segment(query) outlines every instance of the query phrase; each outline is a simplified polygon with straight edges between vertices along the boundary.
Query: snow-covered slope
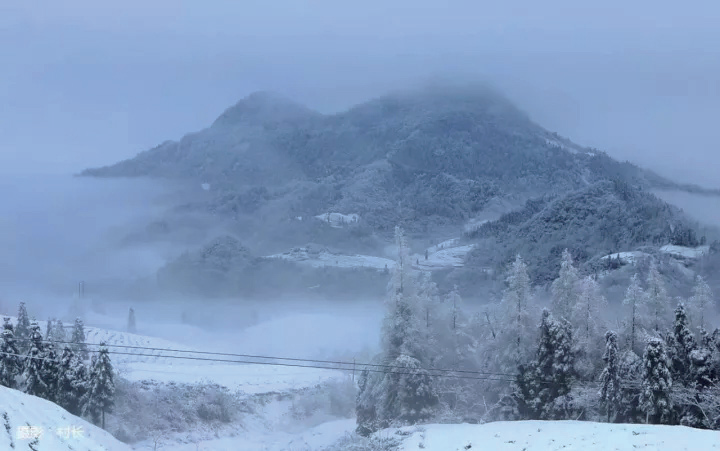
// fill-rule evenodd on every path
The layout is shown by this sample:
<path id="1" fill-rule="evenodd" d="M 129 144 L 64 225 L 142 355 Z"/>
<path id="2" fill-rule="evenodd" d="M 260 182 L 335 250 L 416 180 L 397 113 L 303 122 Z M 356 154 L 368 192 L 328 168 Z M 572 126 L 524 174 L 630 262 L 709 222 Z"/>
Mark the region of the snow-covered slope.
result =
<path id="1" fill-rule="evenodd" d="M 337 254 L 324 250 L 314 252 L 307 248 L 295 248 L 289 252 L 281 254 L 270 255 L 266 258 L 279 258 L 301 264 L 306 264 L 315 267 L 322 267 L 329 266 L 345 268 L 372 268 L 380 270 L 384 270 L 386 268 L 391 269 L 395 266 L 395 261 L 385 258 L 358 254 L 354 255 Z"/>
<path id="2" fill-rule="evenodd" d="M 682 246 L 671 245 L 667 245 L 660 248 L 660 251 L 671 255 L 672 256 L 682 258 L 689 258 L 694 259 L 699 258 L 709 252 L 709 246 L 699 246 L 694 248 Z"/>
<path id="3" fill-rule="evenodd" d="M 437 424 L 418 427 L 384 430 L 377 433 L 385 437 L 394 436 L 403 440 L 399 450 L 408 451 L 422 449 L 426 451 L 484 450 L 523 451 L 609 451 L 627 451 L 641 449 L 662 451 L 701 450 L 711 451 L 720 449 L 720 436 L 718 432 L 694 429 L 682 426 L 668 426 L 625 424 L 614 424 L 572 421 L 519 421 L 515 422 L 496 422 L 479 425 L 461 424 Z"/>
<path id="4" fill-rule="evenodd" d="M 0 386 L 0 414 L 4 432 L 0 432 L 0 450 L 69 451 L 129 451 L 131 448 L 117 440 L 110 434 L 80 418 L 74 416 L 55 404 L 43 399 L 25 394 L 19 391 Z"/>

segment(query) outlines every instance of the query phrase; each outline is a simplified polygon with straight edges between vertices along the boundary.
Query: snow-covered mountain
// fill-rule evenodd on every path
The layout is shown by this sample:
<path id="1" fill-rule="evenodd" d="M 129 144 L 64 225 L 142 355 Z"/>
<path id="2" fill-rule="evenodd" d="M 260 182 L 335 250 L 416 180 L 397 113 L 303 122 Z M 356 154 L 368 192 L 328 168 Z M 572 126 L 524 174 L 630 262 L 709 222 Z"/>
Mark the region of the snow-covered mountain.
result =
<path id="1" fill-rule="evenodd" d="M 5 430 L 0 435 L 0 449 L 6 450 L 51 451 L 129 451 L 131 448 L 117 440 L 109 433 L 78 417 L 72 415 L 54 403 L 19 391 L 0 386 L 0 415 Z"/>
<path id="2" fill-rule="evenodd" d="M 389 94 L 336 114 L 322 115 L 279 96 L 267 93 L 252 94 L 224 112 L 209 128 L 185 136 L 179 141 L 168 141 L 131 159 L 106 167 L 86 170 L 83 175 L 104 177 L 147 176 L 180 180 L 207 187 L 212 199 L 198 207 L 251 224 L 260 216 L 265 226 L 291 218 L 309 218 L 328 212 L 352 212 L 377 231 L 400 223 L 431 228 L 446 224 L 460 224 L 480 211 L 494 197 L 571 191 L 603 179 L 614 178 L 648 187 L 671 187 L 675 184 L 629 163 L 618 162 L 599 150 L 583 147 L 542 128 L 500 94 L 485 87 L 432 86 L 427 88 Z"/>

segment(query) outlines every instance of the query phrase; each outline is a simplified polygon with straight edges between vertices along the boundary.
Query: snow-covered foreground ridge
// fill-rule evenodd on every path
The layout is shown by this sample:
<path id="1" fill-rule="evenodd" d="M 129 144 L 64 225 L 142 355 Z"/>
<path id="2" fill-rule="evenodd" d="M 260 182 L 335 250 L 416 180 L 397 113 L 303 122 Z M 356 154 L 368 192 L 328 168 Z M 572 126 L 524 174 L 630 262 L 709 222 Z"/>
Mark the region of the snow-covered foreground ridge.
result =
<path id="1" fill-rule="evenodd" d="M 4 424 L 0 430 L 0 450 L 11 450 L 60 451 L 64 450 L 83 451 L 129 451 L 131 448 L 115 439 L 111 434 L 66 411 L 52 402 L 15 390 L 0 386 L 0 420 Z"/>
<path id="2" fill-rule="evenodd" d="M 620 451 L 641 449 L 662 451 L 699 450 L 720 450 L 720 432 L 695 429 L 682 426 L 641 425 L 637 424 L 615 424 L 574 421 L 514 421 L 512 422 L 495 422 L 478 425 L 464 424 L 434 424 L 424 426 L 382 430 L 376 433 L 378 437 L 398 437 L 401 442 L 398 451 L 422 450 L 429 451 L 482 450 L 522 451 L 582 451 Z"/>

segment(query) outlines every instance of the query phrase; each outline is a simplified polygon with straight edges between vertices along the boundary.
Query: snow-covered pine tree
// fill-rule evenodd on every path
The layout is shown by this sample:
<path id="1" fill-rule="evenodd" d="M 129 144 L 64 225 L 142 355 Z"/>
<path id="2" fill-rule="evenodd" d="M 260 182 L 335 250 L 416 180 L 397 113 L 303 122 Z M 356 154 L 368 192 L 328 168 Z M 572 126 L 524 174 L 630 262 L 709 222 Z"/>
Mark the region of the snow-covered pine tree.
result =
<path id="1" fill-rule="evenodd" d="M 22 352 L 30 348 L 30 322 L 26 306 L 24 302 L 20 302 L 18 310 L 17 323 L 15 330 L 15 338 L 17 339 L 19 348 Z"/>
<path id="2" fill-rule="evenodd" d="M 605 367 L 600 376 L 600 382 L 601 386 L 600 393 L 600 400 L 602 408 L 606 411 L 608 422 L 615 422 L 621 409 L 622 397 L 618 350 L 617 341 L 617 334 L 613 331 L 608 331 L 605 336 L 606 340 L 605 351 L 602 358 L 605 364 Z"/>
<path id="3" fill-rule="evenodd" d="M 377 420 L 376 406 L 373 400 L 375 399 L 370 391 L 374 388 L 373 382 L 370 377 L 370 373 L 367 369 L 363 369 L 358 380 L 358 392 L 356 398 L 356 432 L 362 436 L 368 436 L 378 428 L 375 424 Z"/>
<path id="4" fill-rule="evenodd" d="M 43 339 L 39 325 L 34 320 L 30 326 L 30 348 L 25 357 L 23 376 L 25 383 L 24 392 L 32 395 L 42 397 L 46 396 L 48 388 L 43 377 L 43 368 L 44 350 Z"/>
<path id="5" fill-rule="evenodd" d="M 515 368 L 520 364 L 527 362 L 530 356 L 531 340 L 527 331 L 533 328 L 530 312 L 531 292 L 531 286 L 526 264 L 518 254 L 510 268 L 506 279 L 507 285 L 501 303 L 503 317 L 502 322 L 502 333 L 508 338 L 504 341 L 507 345 L 506 352 L 510 352 L 509 359 L 512 363 L 510 367 Z"/>
<path id="6" fill-rule="evenodd" d="M 133 308 L 130 308 L 129 310 L 127 326 L 127 331 L 131 333 L 136 333 L 137 330 L 136 327 L 135 313 Z"/>
<path id="7" fill-rule="evenodd" d="M 77 387 L 78 382 L 85 382 L 76 380 L 79 374 L 77 365 L 83 365 L 77 359 L 70 347 L 66 345 L 63 349 L 60 361 L 57 367 L 57 381 L 58 379 L 57 390 L 56 403 L 74 415 L 81 415 L 80 404 L 80 399 Z"/>
<path id="8" fill-rule="evenodd" d="M 413 424 L 429 418 L 430 413 L 438 401 L 433 382 L 428 372 L 424 368 L 428 361 L 426 325 L 423 320 L 416 283 L 411 273 L 411 265 L 408 259 L 409 249 L 404 232 L 400 227 L 396 227 L 395 232 L 398 256 L 389 287 L 387 310 L 382 332 L 382 352 L 379 360 L 389 370 L 367 378 L 362 396 L 358 403 L 360 409 L 374 404 L 374 419 L 368 414 L 369 410 L 363 410 L 358 425 L 358 431 L 363 433 L 394 424 Z"/>
<path id="9" fill-rule="evenodd" d="M 693 296 L 689 299 L 688 310 L 690 316 L 696 323 L 699 328 L 704 328 L 705 326 L 707 312 L 715 306 L 715 300 L 711 288 L 701 275 L 697 275 L 695 285 L 693 289 Z"/>
<path id="10" fill-rule="evenodd" d="M 77 403 L 71 412 L 79 417 L 82 413 L 82 405 L 89 388 L 90 374 L 84 360 L 79 355 L 75 354 L 72 359 L 72 376 L 70 381 L 72 386 L 72 396 Z"/>
<path id="11" fill-rule="evenodd" d="M 540 337 L 537 352 L 537 357 L 526 370 L 522 365 L 521 372 L 517 382 L 518 390 L 519 411 L 525 413 L 529 419 L 564 419 L 564 413 L 558 410 L 558 401 L 568 395 L 572 387 L 574 359 L 572 349 L 572 327 L 567 320 L 555 320 L 547 310 L 543 310 L 540 328 Z"/>
<path id="12" fill-rule="evenodd" d="M 43 357 L 41 369 L 41 376 L 47 389 L 44 398 L 53 402 L 57 402 L 58 390 L 58 357 L 54 343 L 47 343 L 42 353 L 41 354 Z"/>
<path id="13" fill-rule="evenodd" d="M 697 349 L 697 344 L 692 334 L 684 306 L 681 302 L 675 310 L 675 317 L 672 338 L 668 344 L 668 351 L 670 358 L 670 367 L 673 379 L 677 383 L 679 382 L 685 385 L 691 382 L 691 363 L 690 354 Z"/>
<path id="14" fill-rule="evenodd" d="M 481 370 L 480 355 L 478 351 L 479 343 L 473 332 L 474 324 L 480 317 L 468 318 L 462 306 L 462 299 L 455 286 L 440 306 L 444 307 L 434 332 L 436 339 L 436 347 L 433 351 L 437 356 L 434 367 L 447 369 L 476 370 Z M 439 378 L 436 382 L 441 406 L 449 418 L 467 418 L 476 414 L 471 407 L 480 400 L 480 394 L 485 390 L 479 389 L 480 381 L 458 378 Z M 485 389 L 491 388 L 485 385 Z"/>
<path id="15" fill-rule="evenodd" d="M 46 329 L 45 334 L 44 336 L 46 340 L 52 340 L 54 327 L 54 321 L 52 318 L 48 318 L 47 322 L 46 323 Z"/>
<path id="16" fill-rule="evenodd" d="M 111 412 L 114 406 L 114 397 L 115 391 L 113 367 L 110 358 L 108 350 L 105 343 L 101 343 L 100 348 L 92 369 L 87 392 L 84 398 L 83 407 L 83 414 L 89 417 L 95 424 L 105 428 L 105 414 Z"/>
<path id="17" fill-rule="evenodd" d="M 572 324 L 577 345 L 576 349 L 578 354 L 577 363 L 577 370 L 579 375 L 586 379 L 595 379 L 599 370 L 597 367 L 603 354 L 602 347 L 601 331 L 604 326 L 601 315 L 601 311 L 608 304 L 605 298 L 600 292 L 599 285 L 593 276 L 587 276 L 581 280 L 580 293 L 572 311 Z"/>
<path id="18" fill-rule="evenodd" d="M 88 360 L 88 352 L 87 345 L 85 342 L 85 337 L 84 326 L 83 322 L 80 318 L 76 318 L 74 325 L 71 339 L 73 351 L 83 360 Z"/>
<path id="19" fill-rule="evenodd" d="M 640 402 L 641 408 L 645 414 L 645 422 L 653 424 L 671 424 L 673 409 L 671 398 L 672 380 L 671 372 L 668 367 L 665 346 L 662 340 L 658 338 L 651 338 L 646 347 L 643 359 L 643 365 L 642 386 L 640 394 Z"/>
<path id="20" fill-rule="evenodd" d="M 621 423 L 639 423 L 645 420 L 645 415 L 640 404 L 640 395 L 642 383 L 643 365 L 643 360 L 633 350 L 627 350 L 620 353 L 619 366 L 619 378 L 622 382 L 621 391 L 621 399 L 617 416 L 616 422 Z"/>
<path id="21" fill-rule="evenodd" d="M 562 255 L 561 266 L 559 273 L 559 277 L 553 282 L 551 287 L 552 297 L 552 305 L 551 309 L 554 316 L 560 318 L 570 319 L 579 294 L 578 288 L 579 280 L 578 272 L 574 265 L 572 257 L 568 249 L 565 249 Z"/>
<path id="22" fill-rule="evenodd" d="M 647 311 L 647 296 L 641 286 L 638 275 L 634 274 L 627 289 L 622 303 L 630 308 L 629 317 L 625 324 L 627 340 L 629 349 L 637 354 L 641 354 L 642 347 L 640 337 L 646 327 Z"/>
<path id="23" fill-rule="evenodd" d="M 57 342 L 57 345 L 63 348 L 66 343 L 63 343 L 67 341 L 67 334 L 65 330 L 64 325 L 61 319 L 57 319 L 54 323 L 51 340 Z"/>
<path id="24" fill-rule="evenodd" d="M 12 388 L 17 388 L 17 378 L 21 373 L 23 368 L 19 350 L 18 349 L 15 340 L 13 327 L 9 318 L 5 317 L 4 322 L 0 345 L 0 385 Z"/>
<path id="25" fill-rule="evenodd" d="M 668 328 L 669 324 L 670 301 L 665 284 L 655 262 L 652 262 L 648 273 L 646 294 L 647 296 L 647 303 L 650 315 L 650 331 L 657 335 Z"/>

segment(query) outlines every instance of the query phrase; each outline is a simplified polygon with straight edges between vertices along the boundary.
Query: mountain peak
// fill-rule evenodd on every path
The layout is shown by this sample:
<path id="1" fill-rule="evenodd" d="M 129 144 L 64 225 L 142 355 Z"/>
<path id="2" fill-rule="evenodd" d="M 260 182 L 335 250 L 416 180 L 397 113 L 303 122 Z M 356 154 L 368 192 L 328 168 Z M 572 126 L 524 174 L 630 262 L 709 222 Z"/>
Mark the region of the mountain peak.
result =
<path id="1" fill-rule="evenodd" d="M 215 126 L 258 125 L 263 125 L 287 122 L 296 122 L 300 120 L 305 120 L 319 114 L 279 93 L 268 91 L 257 91 L 248 95 L 226 110 L 219 116 L 213 124 Z"/>

